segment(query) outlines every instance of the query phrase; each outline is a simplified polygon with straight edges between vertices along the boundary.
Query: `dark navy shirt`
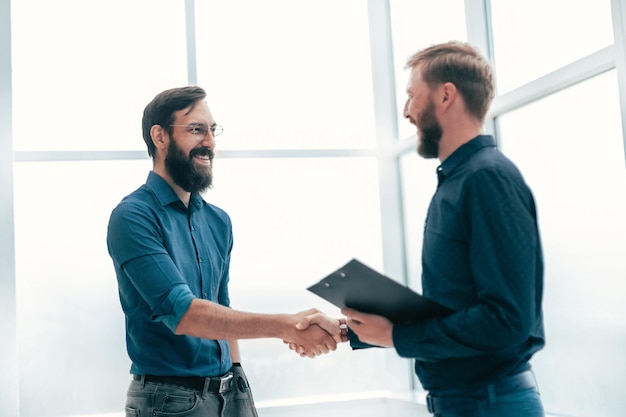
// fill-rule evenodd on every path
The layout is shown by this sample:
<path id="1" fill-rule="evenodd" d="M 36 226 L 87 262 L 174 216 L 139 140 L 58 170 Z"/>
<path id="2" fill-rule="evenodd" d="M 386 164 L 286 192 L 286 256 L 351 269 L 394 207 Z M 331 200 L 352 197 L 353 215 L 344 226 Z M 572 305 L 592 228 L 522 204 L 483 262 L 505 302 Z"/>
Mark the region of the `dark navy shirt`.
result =
<path id="1" fill-rule="evenodd" d="M 545 345 L 542 313 L 543 261 L 534 197 L 516 166 L 497 149 L 491 136 L 481 135 L 460 147 L 437 168 L 439 185 L 430 203 L 424 229 L 422 256 L 422 289 L 424 295 L 452 309 L 454 313 L 442 318 L 429 320 L 419 324 L 399 324 L 394 326 L 393 337 L 396 350 L 403 357 L 415 358 L 415 371 L 425 389 L 433 391 L 479 385 L 498 377 L 528 369 L 531 356 Z"/>
<path id="2" fill-rule="evenodd" d="M 108 226 L 107 245 L 117 276 L 121 305 L 125 314 L 127 350 L 132 362 L 130 372 L 134 374 L 148 374 L 166 376 L 194 376 L 211 377 L 225 374 L 231 367 L 229 347 L 225 340 L 209 340 L 173 333 L 194 298 L 201 298 L 226 306 L 230 305 L 228 289 L 230 255 L 233 243 L 231 220 L 224 211 L 206 202 L 198 195 L 192 194 L 188 210 L 166 181 L 154 172 L 150 172 L 146 184 L 124 198 L 112 212 Z"/>

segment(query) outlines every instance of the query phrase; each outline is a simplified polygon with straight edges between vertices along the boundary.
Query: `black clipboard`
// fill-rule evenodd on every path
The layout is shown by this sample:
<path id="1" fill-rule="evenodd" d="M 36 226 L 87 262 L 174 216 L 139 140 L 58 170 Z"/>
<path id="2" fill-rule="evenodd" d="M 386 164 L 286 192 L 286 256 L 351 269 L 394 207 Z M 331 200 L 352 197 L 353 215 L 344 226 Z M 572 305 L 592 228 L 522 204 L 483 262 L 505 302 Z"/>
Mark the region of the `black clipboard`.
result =
<path id="1" fill-rule="evenodd" d="M 364 312 L 383 316 L 395 323 L 408 323 L 420 321 L 449 314 L 452 310 L 415 292 L 409 288 L 383 275 L 354 258 L 346 264 L 307 289 L 340 308 L 346 307 Z"/>

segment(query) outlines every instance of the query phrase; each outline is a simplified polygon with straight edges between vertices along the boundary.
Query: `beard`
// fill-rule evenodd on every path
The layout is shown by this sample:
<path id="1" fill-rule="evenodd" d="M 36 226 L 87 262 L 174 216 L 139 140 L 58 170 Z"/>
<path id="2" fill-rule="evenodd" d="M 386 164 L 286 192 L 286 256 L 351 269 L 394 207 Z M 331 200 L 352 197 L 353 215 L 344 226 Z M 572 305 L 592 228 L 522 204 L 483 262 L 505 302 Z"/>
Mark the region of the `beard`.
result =
<path id="1" fill-rule="evenodd" d="M 437 158 L 439 153 L 439 144 L 443 133 L 442 128 L 437 119 L 435 113 L 434 103 L 431 98 L 422 113 L 420 114 L 416 124 L 418 131 L 419 141 L 417 149 L 417 153 L 421 156 L 427 159 L 433 158 Z"/>
<path id="2" fill-rule="evenodd" d="M 176 184 L 186 191 L 192 193 L 201 193 L 212 187 L 212 165 L 213 153 L 210 149 L 205 147 L 192 149 L 187 157 L 172 136 L 165 161 L 165 168 Z M 211 163 L 204 169 L 197 169 L 193 158 L 197 155 L 204 155 L 210 157 Z"/>

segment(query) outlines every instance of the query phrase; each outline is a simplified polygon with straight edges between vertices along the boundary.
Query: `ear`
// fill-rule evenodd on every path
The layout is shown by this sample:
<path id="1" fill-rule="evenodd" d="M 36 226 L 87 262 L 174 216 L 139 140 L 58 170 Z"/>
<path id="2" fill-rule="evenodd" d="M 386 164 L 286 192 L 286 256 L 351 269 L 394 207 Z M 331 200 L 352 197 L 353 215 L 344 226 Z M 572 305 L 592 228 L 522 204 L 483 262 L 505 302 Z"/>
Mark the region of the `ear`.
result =
<path id="1" fill-rule="evenodd" d="M 153 143 L 157 149 L 165 149 L 169 137 L 161 125 L 153 125 L 150 130 L 150 133 Z"/>
<path id="2" fill-rule="evenodd" d="M 448 82 L 441 85 L 440 89 L 441 89 L 440 93 L 441 103 L 444 109 L 448 108 L 457 100 L 458 94 L 456 87 L 453 83 Z"/>

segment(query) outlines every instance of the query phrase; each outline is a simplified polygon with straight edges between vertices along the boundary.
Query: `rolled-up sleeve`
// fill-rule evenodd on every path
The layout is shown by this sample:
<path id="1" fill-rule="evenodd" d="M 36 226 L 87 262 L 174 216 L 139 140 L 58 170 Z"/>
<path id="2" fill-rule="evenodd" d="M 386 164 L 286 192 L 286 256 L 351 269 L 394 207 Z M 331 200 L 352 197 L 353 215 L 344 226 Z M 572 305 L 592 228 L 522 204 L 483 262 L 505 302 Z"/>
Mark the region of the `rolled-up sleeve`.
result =
<path id="1" fill-rule="evenodd" d="M 194 295 L 164 246 L 159 224 L 150 211 L 135 204 L 121 204 L 114 211 L 109 222 L 108 241 L 108 248 L 116 268 L 124 272 L 118 275 L 120 294 L 123 306 L 138 308 L 142 305 L 150 311 L 149 317 L 152 321 L 164 323 L 170 330 L 174 331 L 182 317 L 189 308 Z M 144 303 L 136 303 L 138 297 Z M 132 298 L 135 302 L 124 303 Z"/>
<path id="2" fill-rule="evenodd" d="M 174 332 L 180 320 L 189 308 L 192 301 L 195 297 L 184 282 L 176 284 L 169 277 L 178 274 L 177 269 L 161 268 L 161 266 L 167 267 L 168 260 L 158 256 L 146 256 L 127 262 L 123 267 L 125 274 L 134 287 L 149 307 L 151 312 L 150 319 L 156 322 L 163 322 L 168 328 Z"/>

